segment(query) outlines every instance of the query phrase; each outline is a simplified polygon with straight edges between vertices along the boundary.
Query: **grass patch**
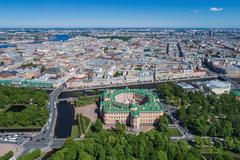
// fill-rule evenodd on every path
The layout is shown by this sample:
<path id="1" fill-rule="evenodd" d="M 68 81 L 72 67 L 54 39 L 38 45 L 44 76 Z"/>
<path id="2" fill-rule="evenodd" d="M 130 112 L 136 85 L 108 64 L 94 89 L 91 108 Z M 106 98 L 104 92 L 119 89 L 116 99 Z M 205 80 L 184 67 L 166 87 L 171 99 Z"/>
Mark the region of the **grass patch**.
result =
<path id="1" fill-rule="evenodd" d="M 9 152 L 0 157 L 0 160 L 8 160 L 15 154 L 11 151 L 9 151 Z"/>
<path id="2" fill-rule="evenodd" d="M 41 156 L 42 153 L 40 149 L 35 149 L 37 150 L 34 150 L 23 155 L 18 158 L 18 160 L 34 160 Z"/>
<path id="3" fill-rule="evenodd" d="M 170 137 L 171 136 L 177 137 L 182 136 L 180 132 L 179 132 L 177 128 L 167 128 L 167 131 Z"/>
<path id="4" fill-rule="evenodd" d="M 118 71 L 112 76 L 114 77 L 118 77 L 123 75 L 123 72 L 122 71 Z"/>
<path id="5" fill-rule="evenodd" d="M 79 99 L 74 102 L 75 107 L 80 107 L 92 104 L 97 102 L 98 96 L 80 96 L 77 98 Z"/>
<path id="6" fill-rule="evenodd" d="M 78 138 L 79 137 L 78 126 L 79 125 L 73 125 L 72 128 L 71 133 L 71 137 L 74 138 Z"/>
<path id="7" fill-rule="evenodd" d="M 82 114 L 78 114 L 77 116 L 77 119 L 78 133 L 80 137 L 82 134 L 86 134 L 86 132 L 90 123 L 91 123 L 91 120 L 88 118 L 83 116 Z"/>
<path id="8" fill-rule="evenodd" d="M 240 160 L 240 154 L 235 153 L 231 152 L 232 156 L 233 156 L 234 160 Z"/>
<path id="9" fill-rule="evenodd" d="M 133 70 L 142 71 L 142 68 L 141 67 L 137 67 Z"/>

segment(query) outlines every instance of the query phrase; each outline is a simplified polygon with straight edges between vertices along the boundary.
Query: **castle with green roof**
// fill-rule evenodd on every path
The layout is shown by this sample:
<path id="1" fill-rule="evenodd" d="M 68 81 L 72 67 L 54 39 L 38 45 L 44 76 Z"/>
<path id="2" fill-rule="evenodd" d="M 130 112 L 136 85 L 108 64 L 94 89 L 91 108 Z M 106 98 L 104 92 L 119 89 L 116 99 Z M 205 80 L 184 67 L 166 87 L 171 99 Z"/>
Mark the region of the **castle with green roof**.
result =
<path id="1" fill-rule="evenodd" d="M 123 88 L 125 89 L 109 90 L 108 89 L 104 91 L 101 97 L 100 108 L 103 118 L 104 123 L 112 125 L 116 123 L 117 122 L 123 123 L 129 125 L 134 129 L 140 129 L 140 126 L 147 125 L 153 125 L 158 122 L 159 117 L 163 115 L 163 109 L 161 105 L 157 95 L 152 91 L 147 89 L 135 89 Z"/>

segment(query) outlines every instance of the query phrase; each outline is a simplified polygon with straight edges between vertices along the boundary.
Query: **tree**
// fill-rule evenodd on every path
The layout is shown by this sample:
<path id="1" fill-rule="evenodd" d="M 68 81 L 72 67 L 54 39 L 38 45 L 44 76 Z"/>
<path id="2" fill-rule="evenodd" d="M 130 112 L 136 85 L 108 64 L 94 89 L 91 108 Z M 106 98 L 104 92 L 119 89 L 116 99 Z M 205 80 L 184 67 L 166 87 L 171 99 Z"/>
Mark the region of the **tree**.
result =
<path id="1" fill-rule="evenodd" d="M 201 148 L 204 144 L 203 139 L 201 137 L 197 136 L 195 138 L 195 144 L 199 147 Z"/>
<path id="2" fill-rule="evenodd" d="M 103 125 L 100 119 L 97 119 L 95 123 L 92 127 L 92 130 L 95 132 L 101 132 L 103 129 Z"/>
<path id="3" fill-rule="evenodd" d="M 115 127 L 116 125 L 116 130 L 117 132 L 123 134 L 121 133 L 125 133 L 126 129 L 126 125 L 122 123 L 118 122 L 116 122 Z"/>
<path id="4" fill-rule="evenodd" d="M 165 152 L 160 150 L 160 151 L 157 152 L 157 160 L 168 160 L 167 155 Z"/>
<path id="5" fill-rule="evenodd" d="M 199 91 L 193 92 L 184 90 L 175 83 L 169 82 L 171 83 L 165 83 L 157 86 L 157 90 L 161 98 L 165 99 L 166 103 L 174 105 L 178 108 L 177 113 L 179 120 L 181 120 L 184 126 L 188 128 L 192 133 L 198 135 L 203 136 L 224 137 L 229 136 L 229 137 L 233 136 L 240 137 L 240 102 L 236 100 L 233 94 L 224 94 L 220 96 L 211 93 L 207 95 L 203 92 Z M 162 130 L 166 129 L 162 126 Z"/>
<path id="6" fill-rule="evenodd" d="M 166 132 L 168 127 L 168 118 L 164 115 L 165 116 L 161 116 L 159 119 L 159 131 L 164 132 Z"/>
<path id="7" fill-rule="evenodd" d="M 93 158 L 91 155 L 84 151 L 80 150 L 79 153 L 78 160 L 92 160 Z M 68 160 L 70 160 L 69 158 Z M 75 159 L 74 158 L 74 160 L 75 160 Z"/>
<path id="8" fill-rule="evenodd" d="M 213 123 L 209 128 L 208 135 L 213 136 L 211 137 L 215 137 L 217 134 L 217 128 Z"/>
<path id="9" fill-rule="evenodd" d="M 227 121 L 223 121 L 222 124 L 221 128 L 218 128 L 219 134 L 220 136 L 224 137 L 231 136 L 233 132 L 233 130 L 231 122 Z"/>
<path id="10" fill-rule="evenodd" d="M 104 146 L 99 145 L 101 144 L 96 144 L 95 147 L 94 151 L 95 149 L 94 156 L 97 158 L 95 159 L 101 160 L 105 160 L 106 159 L 105 156 L 106 153 L 103 147 Z"/>
<path id="11" fill-rule="evenodd" d="M 37 159 L 39 156 L 40 158 L 40 156 L 42 153 L 40 149 L 35 149 L 37 150 L 34 150 L 19 157 L 18 160 L 30 160 Z"/>
<path id="12" fill-rule="evenodd" d="M 9 151 L 9 152 L 0 157 L 0 160 L 8 160 L 15 154 L 11 151 Z"/>
<path id="13" fill-rule="evenodd" d="M 224 144 L 228 150 L 232 150 L 236 147 L 235 146 L 233 139 L 229 137 L 226 137 L 224 141 Z"/>
<path id="14" fill-rule="evenodd" d="M 44 65 L 41 65 L 41 73 L 45 72 L 46 69 Z"/>
<path id="15" fill-rule="evenodd" d="M 195 146 L 191 146 L 185 141 L 174 142 L 169 140 L 168 134 L 154 130 L 152 130 L 146 133 L 140 132 L 140 135 L 130 134 L 124 133 L 120 134 L 114 131 L 94 132 L 89 133 L 85 139 L 77 141 L 75 141 L 72 139 L 67 139 L 65 145 L 50 157 L 50 160 L 60 160 L 64 159 L 68 160 L 75 159 L 79 160 L 86 159 L 86 160 L 91 159 L 101 160 L 110 159 L 139 159 L 174 160 L 204 160 L 201 150 Z M 231 160 L 231 155 L 224 151 L 216 148 L 211 148 L 215 154 L 210 155 L 209 159 L 213 160 L 214 159 L 219 160 L 223 159 Z"/>
<path id="16" fill-rule="evenodd" d="M 6 108 L 6 110 L 0 111 L 0 127 L 6 127 L 6 128 L 18 126 L 18 128 L 25 127 L 41 127 L 45 124 L 48 117 L 48 111 L 46 107 L 46 103 L 48 95 L 45 91 L 26 88 L 17 88 L 4 86 L 0 86 L 0 108 Z M 15 110 L 19 110 L 20 111 L 15 111 Z"/>

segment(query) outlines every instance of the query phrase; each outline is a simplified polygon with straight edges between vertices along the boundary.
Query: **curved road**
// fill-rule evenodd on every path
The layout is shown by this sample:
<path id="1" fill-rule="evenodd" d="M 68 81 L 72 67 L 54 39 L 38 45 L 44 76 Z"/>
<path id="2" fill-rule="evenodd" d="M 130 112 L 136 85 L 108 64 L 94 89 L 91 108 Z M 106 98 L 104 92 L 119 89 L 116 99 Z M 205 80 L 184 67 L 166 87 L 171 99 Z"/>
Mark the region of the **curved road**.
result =
<path id="1" fill-rule="evenodd" d="M 59 94 L 60 95 L 64 88 L 62 84 L 60 87 L 51 92 L 51 93 L 49 96 L 49 117 L 48 122 L 43 128 L 41 132 L 24 142 L 25 143 L 21 145 L 24 147 L 24 151 L 22 154 L 26 153 L 31 150 L 34 149 L 39 148 L 39 149 L 47 147 L 51 147 L 54 141 L 54 130 L 56 123 L 57 115 L 56 102 L 58 98 Z"/>

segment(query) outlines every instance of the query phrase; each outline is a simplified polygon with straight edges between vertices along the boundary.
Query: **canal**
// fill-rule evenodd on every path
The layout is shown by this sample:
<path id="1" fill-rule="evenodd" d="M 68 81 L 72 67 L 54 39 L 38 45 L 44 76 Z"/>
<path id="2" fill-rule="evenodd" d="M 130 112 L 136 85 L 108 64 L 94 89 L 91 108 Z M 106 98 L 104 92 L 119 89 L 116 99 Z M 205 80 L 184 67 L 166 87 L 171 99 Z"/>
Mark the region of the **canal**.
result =
<path id="1" fill-rule="evenodd" d="M 55 138 L 66 138 L 71 136 L 72 125 L 74 124 L 74 114 L 75 116 L 74 106 L 70 103 L 66 101 L 61 101 L 63 102 L 59 102 L 57 106 L 58 113 L 56 125 L 55 130 Z"/>

